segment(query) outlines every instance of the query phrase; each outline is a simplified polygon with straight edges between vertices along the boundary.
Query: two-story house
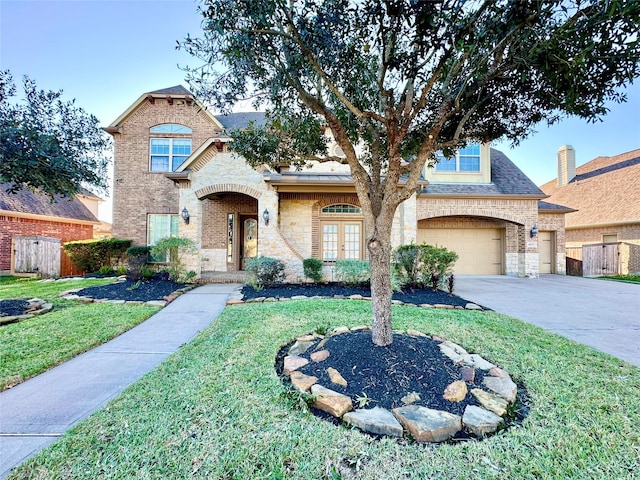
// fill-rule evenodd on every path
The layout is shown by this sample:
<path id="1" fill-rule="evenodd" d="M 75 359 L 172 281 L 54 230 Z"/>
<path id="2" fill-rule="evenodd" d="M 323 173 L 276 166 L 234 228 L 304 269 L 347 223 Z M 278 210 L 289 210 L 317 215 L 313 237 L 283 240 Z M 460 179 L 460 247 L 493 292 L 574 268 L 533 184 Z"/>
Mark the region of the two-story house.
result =
<path id="1" fill-rule="evenodd" d="M 164 236 L 177 235 L 195 240 L 199 253 L 190 256 L 186 263 L 203 279 L 211 272 L 243 271 L 245 259 L 260 255 L 276 257 L 286 262 L 290 281 L 302 277 L 302 259 L 312 257 L 324 260 L 326 278 L 331 279 L 332 267 L 338 259 L 366 259 L 365 236 L 360 206 L 348 168 L 335 162 L 314 165 L 301 171 L 250 167 L 241 157 L 229 150 L 230 132 L 252 121 L 265 121 L 262 113 L 240 113 L 214 117 L 185 87 L 177 86 L 142 95 L 105 130 L 115 137 L 113 236 L 133 239 L 136 244 L 153 244 Z M 456 274 L 502 274 L 518 276 L 537 276 L 540 272 L 564 274 L 564 208 L 541 201 L 545 196 L 504 154 L 485 145 L 470 145 L 451 159 L 444 159 L 431 169 L 425 169 L 423 187 L 399 207 L 395 215 L 392 242 L 396 245 L 426 242 L 453 249 L 461 256 L 455 267 Z M 336 144 L 329 146 L 333 154 L 341 154 Z"/>

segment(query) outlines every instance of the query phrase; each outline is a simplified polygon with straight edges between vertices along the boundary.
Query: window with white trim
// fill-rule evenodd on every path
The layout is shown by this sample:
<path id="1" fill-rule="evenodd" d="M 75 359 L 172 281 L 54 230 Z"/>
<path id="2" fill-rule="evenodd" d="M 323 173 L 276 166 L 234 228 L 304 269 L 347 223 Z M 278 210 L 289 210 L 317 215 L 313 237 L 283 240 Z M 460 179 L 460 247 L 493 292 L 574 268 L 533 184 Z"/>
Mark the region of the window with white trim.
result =
<path id="1" fill-rule="evenodd" d="M 178 236 L 178 223 L 179 215 L 175 214 L 148 214 L 147 219 L 147 246 L 154 246 L 160 239 L 172 236 Z M 166 254 L 162 256 L 155 256 L 153 259 L 154 262 L 163 262 L 167 261 L 167 256 Z"/>
<path id="2" fill-rule="evenodd" d="M 191 153 L 192 147 L 192 142 L 190 138 L 185 138 L 185 135 L 191 135 L 192 129 L 186 126 L 178 124 L 160 124 L 149 129 L 152 136 L 150 140 L 150 153 L 149 172 L 169 172 L 176 171 L 179 166 L 188 158 Z M 163 138 L 153 137 L 157 134 L 161 134 Z"/>
<path id="3" fill-rule="evenodd" d="M 441 151 L 436 152 L 438 162 L 435 167 L 435 170 L 441 172 L 480 172 L 480 143 L 469 143 L 466 147 L 457 151 L 454 157 L 446 158 Z"/>

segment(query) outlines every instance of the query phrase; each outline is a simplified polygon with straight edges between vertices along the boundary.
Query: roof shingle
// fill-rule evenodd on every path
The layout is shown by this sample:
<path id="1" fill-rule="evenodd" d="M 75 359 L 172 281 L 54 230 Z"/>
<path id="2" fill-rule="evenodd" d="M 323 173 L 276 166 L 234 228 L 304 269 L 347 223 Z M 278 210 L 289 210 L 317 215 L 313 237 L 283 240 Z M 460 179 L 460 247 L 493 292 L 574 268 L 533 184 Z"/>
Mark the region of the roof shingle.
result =
<path id="1" fill-rule="evenodd" d="M 99 222 L 96 218 L 85 206 L 82 202 L 75 197 L 71 200 L 61 196 L 56 196 L 53 203 L 48 195 L 41 193 L 35 193 L 27 189 L 23 189 L 15 193 L 7 193 L 10 184 L 4 183 L 0 185 L 0 210 L 13 212 L 47 216 L 64 218 L 79 221 Z"/>
<path id="2" fill-rule="evenodd" d="M 555 179 L 540 187 L 550 195 L 549 201 L 565 205 L 578 210 L 566 216 L 566 227 L 573 227 L 621 223 L 640 222 L 640 149 L 611 157 L 598 157 L 576 169 L 576 177 L 563 187 L 558 187 Z"/>

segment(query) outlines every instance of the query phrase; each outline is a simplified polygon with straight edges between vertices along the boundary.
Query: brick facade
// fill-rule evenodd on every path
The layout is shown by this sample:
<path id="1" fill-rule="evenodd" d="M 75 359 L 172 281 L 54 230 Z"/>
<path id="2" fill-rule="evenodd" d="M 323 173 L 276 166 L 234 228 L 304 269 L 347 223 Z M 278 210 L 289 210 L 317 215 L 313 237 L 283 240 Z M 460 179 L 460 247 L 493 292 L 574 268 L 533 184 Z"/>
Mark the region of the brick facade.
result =
<path id="1" fill-rule="evenodd" d="M 93 238 L 93 224 L 86 225 L 69 222 L 61 222 L 27 218 L 16 217 L 5 215 L 0 215 L 0 271 L 9 271 L 12 267 L 11 262 L 12 254 L 11 249 L 12 239 L 14 235 L 35 236 L 39 236 L 60 239 L 62 243 L 69 241 L 87 239 Z"/>
<path id="2" fill-rule="evenodd" d="M 188 104 L 183 101 L 170 101 L 156 97 L 152 103 L 146 99 L 121 124 L 121 133 L 114 133 L 114 177 L 113 220 L 112 233 L 114 237 L 132 239 L 134 244 L 145 245 L 147 241 L 147 214 L 178 214 L 179 188 L 162 173 L 149 171 L 150 153 L 150 139 L 159 137 L 168 138 L 192 138 L 192 152 L 197 150 L 212 134 L 216 127 L 214 122 L 208 114 L 194 103 Z M 162 124 L 183 124 L 192 129 L 192 134 L 150 134 L 150 128 Z"/>
<path id="3" fill-rule="evenodd" d="M 228 151 L 224 143 L 216 145 L 208 141 L 221 132 L 218 123 L 194 101 L 178 101 L 151 94 L 140 100 L 109 129 L 115 138 L 113 236 L 131 239 L 137 244 L 145 244 L 147 240 L 147 214 L 178 214 L 186 208 L 190 216 L 189 224 L 179 220 L 179 235 L 194 240 L 199 252 L 184 260 L 187 268 L 199 274 L 204 271 L 230 271 L 241 268 L 238 237 L 241 215 L 254 215 L 258 220 L 258 254 L 280 258 L 286 264 L 289 280 L 295 280 L 302 276 L 302 259 L 321 256 L 321 241 L 322 207 L 333 204 L 360 205 L 356 193 L 328 193 L 331 189 L 310 191 L 303 187 L 293 192 L 279 192 L 262 170 L 251 168 L 243 159 Z M 466 196 L 441 198 L 430 195 L 415 195 L 398 207 L 392 229 L 392 246 L 416 242 L 419 228 L 441 227 L 456 228 L 498 228 L 504 230 L 505 272 L 511 275 L 538 275 L 538 244 L 529 237 L 531 227 L 557 230 L 558 263 L 564 251 L 564 228 L 556 219 L 539 216 L 536 195 L 496 195 L 490 198 Z M 170 178 L 165 174 L 149 172 L 150 137 L 192 138 L 192 152 L 198 152 Z M 192 129 L 192 134 L 150 135 L 150 127 L 165 123 L 181 124 Z M 234 214 L 234 248 L 231 263 L 228 258 L 228 214 Z M 337 173 L 343 166 L 320 164 L 313 172 L 328 171 Z M 264 211 L 269 211 L 270 221 L 267 226 L 261 217 Z"/>

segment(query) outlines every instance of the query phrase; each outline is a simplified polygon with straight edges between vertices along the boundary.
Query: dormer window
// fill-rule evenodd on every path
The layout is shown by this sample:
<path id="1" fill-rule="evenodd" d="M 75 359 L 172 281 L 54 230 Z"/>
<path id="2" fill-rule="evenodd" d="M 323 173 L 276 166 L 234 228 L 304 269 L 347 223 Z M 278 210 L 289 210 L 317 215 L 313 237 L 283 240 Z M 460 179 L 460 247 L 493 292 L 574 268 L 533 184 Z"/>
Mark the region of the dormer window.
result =
<path id="1" fill-rule="evenodd" d="M 438 172 L 480 172 L 480 144 L 476 143 L 470 143 L 464 148 L 457 151 L 455 157 L 447 158 L 443 156 L 441 151 L 437 152 L 438 163 L 436 164 L 435 169 Z"/>
<path id="2" fill-rule="evenodd" d="M 160 134 L 166 138 L 150 138 L 150 159 L 149 170 L 152 172 L 169 172 L 174 171 L 190 156 L 192 147 L 192 142 L 191 138 L 184 138 L 192 133 L 191 129 L 183 125 L 175 124 L 162 124 L 151 128 L 150 132 L 152 136 Z"/>

